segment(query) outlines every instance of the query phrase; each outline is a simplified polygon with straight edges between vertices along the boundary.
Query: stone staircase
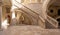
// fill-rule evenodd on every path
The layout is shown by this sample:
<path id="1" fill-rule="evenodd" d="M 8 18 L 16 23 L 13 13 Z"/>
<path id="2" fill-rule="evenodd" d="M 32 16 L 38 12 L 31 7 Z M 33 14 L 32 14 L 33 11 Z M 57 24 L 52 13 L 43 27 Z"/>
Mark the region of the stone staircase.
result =
<path id="1" fill-rule="evenodd" d="M 34 5 L 36 5 L 36 4 L 32 4 L 32 5 L 30 4 L 30 5 L 24 5 L 16 1 L 16 4 L 13 5 L 16 7 L 20 10 L 22 11 L 23 14 L 25 13 L 26 15 L 30 16 L 30 18 L 32 18 L 33 20 L 34 21 L 33 23 L 36 24 L 40 25 L 42 28 L 48 28 L 51 29 L 51 28 L 58 28 L 58 22 L 54 19 L 49 16 L 47 16 L 47 19 L 42 18 L 42 15 L 41 12 L 38 12 L 39 10 L 36 9 L 32 9 L 31 6 L 34 7 Z M 44 20 L 46 20 L 46 23 L 44 23 Z M 20 6 L 22 6 L 21 8 Z M 17 5 L 17 4 L 19 4 Z M 38 4 L 38 5 L 40 5 Z M 37 20 L 35 21 L 35 20 Z M 30 7 L 29 6 L 30 6 Z M 37 10 L 37 11 L 36 10 Z M 41 11 L 41 10 L 40 11 Z M 40 21 L 39 20 L 40 20 Z M 36 21 L 37 21 L 37 22 Z M 39 21 L 39 22 L 38 21 Z M 35 22 L 35 23 L 34 22 Z M 46 26 L 46 27 L 45 27 Z"/>
<path id="2" fill-rule="evenodd" d="M 41 28 L 45 27 L 44 23 L 44 19 L 40 16 L 38 15 L 42 15 L 40 13 L 42 12 L 39 13 L 29 8 L 29 7 L 19 3 L 18 1 L 16 4 L 13 5 L 18 8 L 21 12 L 27 14 L 29 16 L 30 16 L 31 19 L 31 15 L 34 23 L 32 23 L 36 25 L 37 23 L 39 25 L 43 27 Z M 19 6 L 22 5 L 22 7 Z M 20 5 L 15 5 L 18 4 Z M 35 5 L 34 3 L 33 5 Z M 38 5 L 39 5 L 39 4 L 38 3 Z M 38 9 L 38 11 L 39 11 L 39 10 Z M 41 10 L 40 9 L 40 11 L 41 11 Z M 42 23 L 42 24 L 41 25 L 41 23 Z"/>

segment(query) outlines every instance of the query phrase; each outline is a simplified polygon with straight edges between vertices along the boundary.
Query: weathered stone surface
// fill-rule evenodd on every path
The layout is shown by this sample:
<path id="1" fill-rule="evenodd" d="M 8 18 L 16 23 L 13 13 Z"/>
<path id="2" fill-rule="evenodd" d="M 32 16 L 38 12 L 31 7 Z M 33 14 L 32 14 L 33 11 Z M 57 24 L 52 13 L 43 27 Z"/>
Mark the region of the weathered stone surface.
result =
<path id="1" fill-rule="evenodd" d="M 42 29 L 41 27 L 37 26 L 13 26 L 9 27 L 6 31 L 5 29 L 2 33 L 4 33 L 1 35 L 60 35 L 60 30 L 58 29 Z"/>

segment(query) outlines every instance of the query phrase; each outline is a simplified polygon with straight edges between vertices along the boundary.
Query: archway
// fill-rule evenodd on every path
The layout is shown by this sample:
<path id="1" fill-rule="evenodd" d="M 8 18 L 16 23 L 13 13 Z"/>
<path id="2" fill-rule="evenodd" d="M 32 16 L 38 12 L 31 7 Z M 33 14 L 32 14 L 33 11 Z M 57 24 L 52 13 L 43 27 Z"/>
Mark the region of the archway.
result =
<path id="1" fill-rule="evenodd" d="M 30 16 L 24 13 L 23 12 L 19 18 L 19 24 L 26 25 L 32 25 L 33 22 L 31 21 L 33 21 L 31 17 L 28 17 Z"/>
<path id="2" fill-rule="evenodd" d="M 60 8 L 60 0 L 46 0 L 45 4 L 43 5 L 45 5 L 44 8 L 44 12 L 47 12 L 47 15 L 48 15 L 55 19 L 58 21 L 58 26 L 60 26 L 60 19 L 58 18 L 57 20 L 56 18 L 60 16 L 60 12 L 59 14 Z M 48 16 L 46 16 L 46 17 L 47 17 Z"/>
<path id="3" fill-rule="evenodd" d="M 32 16 L 25 13 L 22 13 L 22 16 L 19 17 L 19 23 L 23 22 L 22 23 L 22 25 L 36 25 L 37 24 L 37 20 L 33 17 Z M 22 20 L 24 21 L 21 21 Z M 36 21 L 35 22 L 35 20 L 36 20 Z"/>
<path id="4" fill-rule="evenodd" d="M 17 25 L 33 25 L 34 21 L 32 16 L 28 14 L 27 14 L 22 11 L 18 9 L 15 10 L 16 16 L 16 18 L 18 22 Z"/>
<path id="5" fill-rule="evenodd" d="M 45 0 L 42 7 L 42 11 L 45 19 L 47 19 L 47 11 L 49 6 L 57 0 Z"/>

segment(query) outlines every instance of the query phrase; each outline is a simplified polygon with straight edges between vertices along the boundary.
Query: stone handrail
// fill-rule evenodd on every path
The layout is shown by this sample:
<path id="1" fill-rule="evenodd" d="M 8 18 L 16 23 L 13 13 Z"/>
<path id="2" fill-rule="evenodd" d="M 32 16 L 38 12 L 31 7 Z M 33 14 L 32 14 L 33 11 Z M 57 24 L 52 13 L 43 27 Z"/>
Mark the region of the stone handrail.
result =
<path id="1" fill-rule="evenodd" d="M 58 22 L 54 19 L 51 17 L 47 15 L 47 21 L 53 25 L 53 26 L 58 27 Z"/>
<path id="2" fill-rule="evenodd" d="M 33 17 L 36 19 L 34 16 L 31 15 L 33 14 L 28 14 L 27 12 L 15 5 L 13 6 L 15 6 L 20 10 L 24 12 L 21 13 L 25 13 Z"/>
<path id="3" fill-rule="evenodd" d="M 38 13 L 37 13 L 32 10 L 21 3 L 19 3 L 19 2 L 15 0 L 18 4 L 20 4 L 31 11 L 36 14 L 39 15 Z"/>

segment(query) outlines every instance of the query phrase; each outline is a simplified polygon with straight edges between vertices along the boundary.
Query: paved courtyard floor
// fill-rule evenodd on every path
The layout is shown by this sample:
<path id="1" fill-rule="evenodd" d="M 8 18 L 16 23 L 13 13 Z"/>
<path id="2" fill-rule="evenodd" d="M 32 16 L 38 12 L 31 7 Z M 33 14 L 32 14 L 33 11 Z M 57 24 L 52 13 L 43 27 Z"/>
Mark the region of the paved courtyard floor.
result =
<path id="1" fill-rule="evenodd" d="M 41 27 L 37 26 L 12 26 L 7 29 L 2 31 L 0 31 L 0 35 L 60 35 L 60 30 L 58 29 L 42 29 Z"/>

